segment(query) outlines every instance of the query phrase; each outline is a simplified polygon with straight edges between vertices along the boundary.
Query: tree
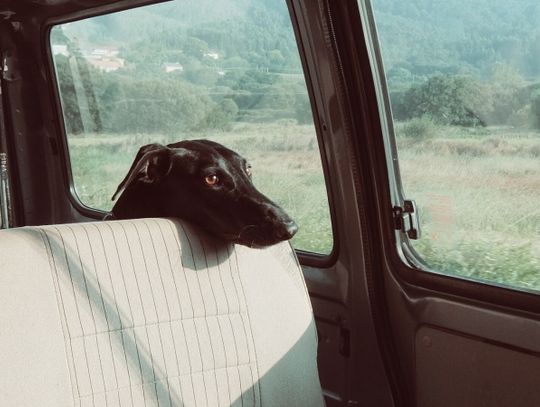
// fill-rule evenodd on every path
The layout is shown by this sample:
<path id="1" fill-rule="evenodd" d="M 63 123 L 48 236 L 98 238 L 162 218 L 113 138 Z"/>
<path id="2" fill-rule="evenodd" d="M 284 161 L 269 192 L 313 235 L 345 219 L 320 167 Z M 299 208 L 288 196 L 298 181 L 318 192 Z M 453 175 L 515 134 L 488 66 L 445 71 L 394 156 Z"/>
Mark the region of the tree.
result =
<path id="1" fill-rule="evenodd" d="M 55 64 L 59 85 L 63 112 L 65 120 L 66 129 L 69 134 L 80 134 L 84 130 L 75 87 L 68 58 L 63 55 L 57 55 L 55 58 Z"/>
<path id="2" fill-rule="evenodd" d="M 508 124 L 510 120 L 527 102 L 522 91 L 525 85 L 525 81 L 520 74 L 514 67 L 504 64 L 497 64 L 494 69 L 492 76 L 489 82 L 489 100 L 491 103 L 491 110 L 488 116 L 489 124 Z"/>
<path id="3" fill-rule="evenodd" d="M 229 130 L 232 122 L 236 119 L 239 110 L 237 105 L 233 100 L 229 98 L 225 98 L 210 111 L 210 112 L 203 120 L 200 124 L 200 127 L 204 128 L 205 127 L 217 129 L 222 130 Z"/>
<path id="4" fill-rule="evenodd" d="M 407 118 L 428 116 L 437 123 L 454 125 L 471 126 L 486 125 L 482 117 L 484 112 L 482 106 L 485 102 L 484 91 L 479 83 L 470 77 L 442 75 L 432 77 L 422 85 L 413 87 L 404 94 L 403 102 Z"/>
<path id="5" fill-rule="evenodd" d="M 285 63 L 285 59 L 282 54 L 280 50 L 276 49 L 267 52 L 268 65 L 272 70 L 276 71 L 280 71 Z"/>
<path id="6" fill-rule="evenodd" d="M 534 127 L 539 130 L 540 130 L 540 90 L 536 90 L 531 96 L 531 114 L 533 122 Z"/>
<path id="7" fill-rule="evenodd" d="M 150 78 L 134 78 L 111 74 L 104 74 L 107 78 L 105 89 L 100 93 L 104 130 L 110 132 L 129 133 L 147 132 L 152 133 L 169 133 L 183 131 L 197 130 L 214 105 L 210 98 L 202 92 L 199 88 L 174 78 L 164 77 Z"/>
<path id="8" fill-rule="evenodd" d="M 208 52 L 209 48 L 208 44 L 204 41 L 194 37 L 188 37 L 185 41 L 183 47 L 183 52 L 187 55 L 191 56 L 199 60 L 203 58 L 204 53 Z"/>

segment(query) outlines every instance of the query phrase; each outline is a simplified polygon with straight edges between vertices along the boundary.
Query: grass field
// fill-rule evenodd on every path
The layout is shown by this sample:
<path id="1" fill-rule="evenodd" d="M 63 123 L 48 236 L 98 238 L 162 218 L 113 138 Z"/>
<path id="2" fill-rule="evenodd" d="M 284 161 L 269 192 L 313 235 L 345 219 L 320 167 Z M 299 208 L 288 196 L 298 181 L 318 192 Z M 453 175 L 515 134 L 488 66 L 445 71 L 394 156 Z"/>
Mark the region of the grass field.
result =
<path id="1" fill-rule="evenodd" d="M 528 289 L 540 290 L 540 134 L 506 128 L 488 128 L 470 129 L 444 127 L 436 129 L 431 138 L 419 141 L 398 137 L 398 146 L 402 179 L 405 193 L 419 204 L 423 237 L 413 245 L 433 269 L 448 274 L 455 274 Z"/>
<path id="2" fill-rule="evenodd" d="M 433 270 L 529 289 L 540 290 L 540 134 L 506 128 L 487 128 L 469 129 L 449 127 L 434 127 L 429 138 L 398 137 L 400 165 L 403 184 L 408 198 L 415 199 L 420 208 L 423 237 L 413 245 Z M 253 163 L 255 184 L 267 195 L 285 207 L 300 225 L 301 229 L 294 241 L 295 247 L 327 254 L 333 245 L 327 200 L 318 151 L 312 127 L 284 123 L 280 125 L 237 124 L 228 132 L 157 135 L 96 135 L 70 138 L 70 148 L 75 184 L 82 201 L 90 206 L 105 209 L 113 207 L 110 198 L 129 167 L 136 152 L 141 145 L 151 142 L 165 143 L 190 138 L 209 138 L 222 143 L 242 154 Z"/>

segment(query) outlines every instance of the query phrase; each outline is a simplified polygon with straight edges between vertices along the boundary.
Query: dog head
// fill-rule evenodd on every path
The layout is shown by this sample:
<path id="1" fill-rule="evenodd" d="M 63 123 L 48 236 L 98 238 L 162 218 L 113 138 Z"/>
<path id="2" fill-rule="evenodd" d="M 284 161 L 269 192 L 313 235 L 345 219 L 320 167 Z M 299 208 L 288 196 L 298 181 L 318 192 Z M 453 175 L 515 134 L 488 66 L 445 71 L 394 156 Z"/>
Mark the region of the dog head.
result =
<path id="1" fill-rule="evenodd" d="M 121 194 L 112 211 L 113 216 L 118 219 L 145 217 L 177 217 L 191 222 L 205 229 L 212 234 L 228 241 L 252 247 L 264 247 L 292 238 L 299 228 L 285 211 L 256 189 L 252 182 L 251 166 L 243 157 L 220 144 L 206 140 L 187 140 L 167 145 L 153 144 L 144 146 L 140 149 L 126 177 L 120 184 L 112 199 Z"/>

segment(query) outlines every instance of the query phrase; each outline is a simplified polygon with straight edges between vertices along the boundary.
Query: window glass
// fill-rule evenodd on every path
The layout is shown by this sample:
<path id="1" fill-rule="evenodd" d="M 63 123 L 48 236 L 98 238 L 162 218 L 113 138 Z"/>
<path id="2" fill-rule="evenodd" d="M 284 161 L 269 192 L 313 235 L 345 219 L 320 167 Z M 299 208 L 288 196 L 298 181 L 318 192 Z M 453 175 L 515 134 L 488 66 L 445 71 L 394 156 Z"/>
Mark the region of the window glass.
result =
<path id="1" fill-rule="evenodd" d="M 139 147 L 150 142 L 168 143 L 186 139 L 206 138 L 222 143 L 249 159 L 253 166 L 254 182 L 260 190 L 285 208 L 301 227 L 293 242 L 297 248 L 326 254 L 330 252 L 333 244 L 327 195 L 310 104 L 298 51 L 285 1 L 250 0 L 239 2 L 230 0 L 204 1 L 174 1 L 54 26 L 51 32 L 51 49 L 56 70 L 70 154 L 74 186 L 81 201 L 89 207 L 108 210 L 113 206 L 111 197 L 128 170 Z"/>
<path id="2" fill-rule="evenodd" d="M 457 0 L 442 2 L 419 0 L 372 0 L 391 104 L 405 198 L 414 199 L 419 207 L 422 238 L 410 242 L 431 270 L 524 289 L 540 290 L 540 24 L 540 3 L 535 0 L 505 1 L 473 1 Z"/>

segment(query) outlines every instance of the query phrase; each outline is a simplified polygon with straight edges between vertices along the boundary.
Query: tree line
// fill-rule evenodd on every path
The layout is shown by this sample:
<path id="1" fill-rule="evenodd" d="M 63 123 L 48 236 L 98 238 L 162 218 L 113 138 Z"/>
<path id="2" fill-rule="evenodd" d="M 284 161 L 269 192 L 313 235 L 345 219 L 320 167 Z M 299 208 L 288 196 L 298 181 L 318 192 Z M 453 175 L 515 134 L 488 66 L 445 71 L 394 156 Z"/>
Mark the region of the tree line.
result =
<path id="1" fill-rule="evenodd" d="M 495 125 L 510 125 L 516 127 L 540 129 L 540 83 L 531 83 L 524 80 L 516 70 L 504 65 L 498 65 L 488 80 L 481 80 L 475 76 L 445 74 L 432 76 L 423 83 L 413 85 L 405 90 L 395 90 L 390 93 L 394 118 L 399 121 L 404 121 L 416 118 L 426 117 L 439 124 L 465 126 L 469 127 Z"/>

